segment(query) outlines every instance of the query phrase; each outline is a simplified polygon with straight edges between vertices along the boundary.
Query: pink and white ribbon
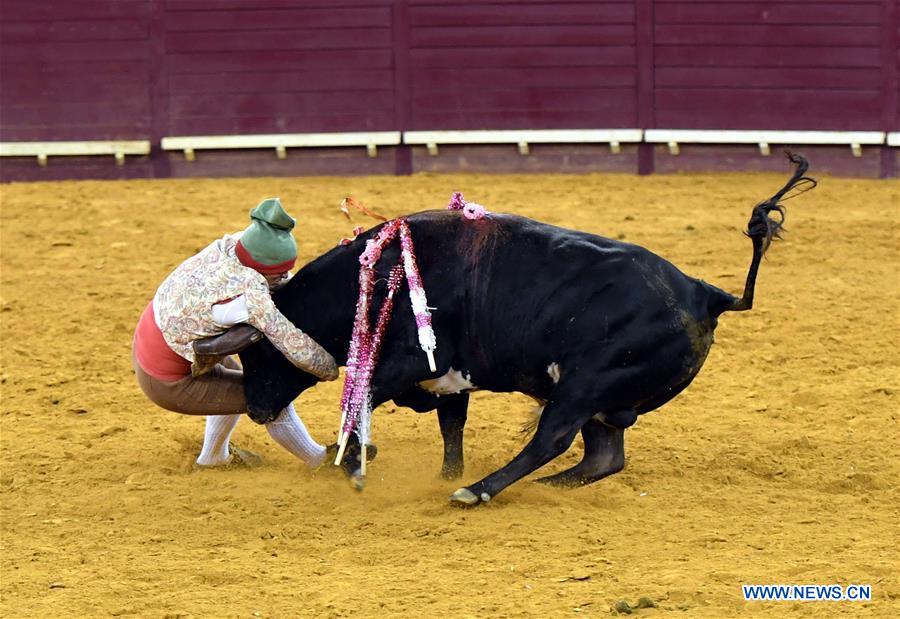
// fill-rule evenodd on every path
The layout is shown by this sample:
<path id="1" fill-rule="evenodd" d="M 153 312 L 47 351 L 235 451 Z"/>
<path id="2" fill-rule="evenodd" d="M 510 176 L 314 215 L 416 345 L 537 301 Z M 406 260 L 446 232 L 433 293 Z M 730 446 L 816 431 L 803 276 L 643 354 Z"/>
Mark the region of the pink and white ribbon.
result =
<path id="1" fill-rule="evenodd" d="M 432 326 L 431 315 L 428 308 L 426 294 L 420 278 L 416 257 L 408 223 L 403 221 L 399 230 L 403 264 L 409 288 L 410 299 L 416 322 L 420 347 L 428 355 L 430 371 L 435 372 L 436 366 L 433 356 L 433 352 L 436 348 L 436 341 Z"/>
<path id="2" fill-rule="evenodd" d="M 409 225 L 403 218 L 387 222 L 375 237 L 369 240 L 360 258 L 359 286 L 360 290 L 348 356 L 346 375 L 341 400 L 342 419 L 338 439 L 340 447 L 335 463 L 340 464 L 350 432 L 357 431 L 361 445 L 367 445 L 370 436 L 372 405 L 371 381 L 377 364 L 384 335 L 391 318 L 395 294 L 405 277 L 408 284 L 420 345 L 428 356 L 431 370 L 436 371 L 433 355 L 436 344 L 426 297 L 419 272 Z M 384 250 L 399 234 L 401 249 L 401 262 L 392 268 L 388 280 L 387 295 L 380 309 L 375 329 L 371 328 L 369 317 L 376 276 L 375 268 Z"/>
<path id="3" fill-rule="evenodd" d="M 386 222 L 376 236 L 367 241 L 365 249 L 360 256 L 359 286 L 360 290 L 348 356 L 345 380 L 341 400 L 342 419 L 338 437 L 340 448 L 335 461 L 336 466 L 342 459 L 350 432 L 356 432 L 364 449 L 371 435 L 372 398 L 371 382 L 379 357 L 384 335 L 391 319 L 395 293 L 406 278 L 420 346 L 426 353 L 431 371 L 437 371 L 434 356 L 436 341 L 426 295 L 419 272 L 413 241 L 408 223 L 403 217 Z M 369 318 L 376 277 L 375 269 L 385 249 L 398 235 L 401 248 L 401 261 L 391 269 L 388 279 L 387 294 L 380 309 L 374 331 L 371 327 Z M 454 192 L 448 205 L 448 210 L 460 210 L 465 218 L 471 220 L 482 220 L 490 214 L 482 205 L 466 202 L 461 192 Z M 361 207 L 348 198 L 341 206 L 348 216 L 347 206 Z M 344 239 L 341 244 L 350 244 L 350 239 Z M 365 456 L 361 465 L 365 472 Z M 355 229 L 353 234 L 358 234 L 361 230 Z"/>

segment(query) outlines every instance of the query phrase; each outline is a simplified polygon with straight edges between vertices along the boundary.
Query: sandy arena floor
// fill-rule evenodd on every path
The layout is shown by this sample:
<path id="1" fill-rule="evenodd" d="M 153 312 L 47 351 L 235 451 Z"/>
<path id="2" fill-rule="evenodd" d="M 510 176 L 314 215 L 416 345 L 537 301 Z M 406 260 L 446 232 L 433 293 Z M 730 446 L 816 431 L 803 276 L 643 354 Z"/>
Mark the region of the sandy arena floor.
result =
<path id="1" fill-rule="evenodd" d="M 464 511 L 449 506 L 447 496 L 460 485 L 437 479 L 441 450 L 436 417 L 387 406 L 376 412 L 375 437 L 380 449 L 365 492 L 357 495 L 333 469 L 308 473 L 248 419 L 239 424 L 234 441 L 266 458 L 260 469 L 192 472 L 204 420 L 161 411 L 144 398 L 134 381 L 128 352 L 139 312 L 170 268 L 223 233 L 244 228 L 248 210 L 264 197 L 277 194 L 301 221 L 297 234 L 304 262 L 331 247 L 351 230 L 336 205 L 348 193 L 390 216 L 444 205 L 453 189 L 489 207 L 642 244 L 692 274 L 737 293 L 741 289 L 752 249 L 741 231 L 754 204 L 775 192 L 790 174 L 780 175 L 668 176 L 446 176 L 78 182 L 2 185 L 2 452 L 2 617 L 550 617 L 609 616 L 618 601 L 650 597 L 658 607 L 635 610 L 635 616 L 900 616 L 898 463 L 900 202 L 897 182 L 821 178 L 817 190 L 789 203 L 786 241 L 775 244 L 761 270 L 754 312 L 723 315 L 707 365 L 689 389 L 665 408 L 645 416 L 626 434 L 627 470 L 609 479 L 568 493 L 522 480 L 485 507 Z M 466 430 L 467 484 L 502 465 L 516 453 L 531 401 L 515 395 L 476 394 Z M 744 602 L 741 583 L 871 584 L 871 603 Z M 298 402 L 302 416 L 320 441 L 331 441 L 338 423 L 339 382 L 308 391 Z M 558 471 L 580 458 L 580 438 L 567 454 L 546 468 Z"/>

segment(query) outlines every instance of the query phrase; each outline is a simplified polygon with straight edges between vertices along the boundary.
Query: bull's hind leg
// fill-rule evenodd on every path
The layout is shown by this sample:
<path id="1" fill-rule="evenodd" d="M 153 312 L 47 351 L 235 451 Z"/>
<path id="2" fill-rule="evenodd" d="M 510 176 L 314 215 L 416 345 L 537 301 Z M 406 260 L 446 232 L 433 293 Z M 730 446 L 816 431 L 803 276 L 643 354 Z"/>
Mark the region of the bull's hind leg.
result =
<path id="1" fill-rule="evenodd" d="M 474 505 L 480 502 L 487 502 L 508 486 L 539 468 L 566 451 L 583 425 L 590 419 L 597 406 L 588 404 L 579 398 L 567 396 L 567 391 L 560 385 L 553 397 L 543 411 L 535 435 L 525 447 L 510 463 L 473 485 L 457 490 L 451 497 L 451 502 L 461 505 Z"/>
<path id="2" fill-rule="evenodd" d="M 538 479 L 537 481 L 561 487 L 575 487 L 589 484 L 620 471 L 624 468 L 625 461 L 624 446 L 624 430 L 612 427 L 601 422 L 596 417 L 592 417 L 581 429 L 585 450 L 583 458 L 578 464 L 560 473 Z"/>

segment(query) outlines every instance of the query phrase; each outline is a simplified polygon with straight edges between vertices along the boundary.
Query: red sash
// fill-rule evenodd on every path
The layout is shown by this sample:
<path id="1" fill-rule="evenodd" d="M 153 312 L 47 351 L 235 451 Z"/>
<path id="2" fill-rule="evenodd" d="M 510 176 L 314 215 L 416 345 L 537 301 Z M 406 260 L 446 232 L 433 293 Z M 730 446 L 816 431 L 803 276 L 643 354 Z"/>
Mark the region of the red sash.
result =
<path id="1" fill-rule="evenodd" d="M 177 381 L 191 374 L 191 363 L 176 353 L 169 347 L 156 323 L 152 300 L 140 317 L 134 336 L 134 350 L 137 361 L 141 368 L 148 374 L 162 381 L 171 382 Z"/>

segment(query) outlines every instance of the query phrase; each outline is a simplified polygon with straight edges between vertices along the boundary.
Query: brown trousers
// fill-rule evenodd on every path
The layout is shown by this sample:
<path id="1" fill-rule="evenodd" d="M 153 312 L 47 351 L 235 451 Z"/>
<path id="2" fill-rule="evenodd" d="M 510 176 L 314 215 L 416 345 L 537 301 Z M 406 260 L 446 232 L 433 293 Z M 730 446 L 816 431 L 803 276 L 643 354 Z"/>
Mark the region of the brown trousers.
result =
<path id="1" fill-rule="evenodd" d="M 247 408 L 243 386 L 243 372 L 238 363 L 231 357 L 226 357 L 208 373 L 198 378 L 189 375 L 177 381 L 164 381 L 147 374 L 140 366 L 132 353 L 133 365 L 138 384 L 150 400 L 162 408 L 179 413 L 197 415 L 217 415 L 247 413 Z"/>

